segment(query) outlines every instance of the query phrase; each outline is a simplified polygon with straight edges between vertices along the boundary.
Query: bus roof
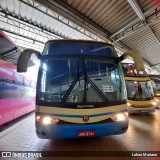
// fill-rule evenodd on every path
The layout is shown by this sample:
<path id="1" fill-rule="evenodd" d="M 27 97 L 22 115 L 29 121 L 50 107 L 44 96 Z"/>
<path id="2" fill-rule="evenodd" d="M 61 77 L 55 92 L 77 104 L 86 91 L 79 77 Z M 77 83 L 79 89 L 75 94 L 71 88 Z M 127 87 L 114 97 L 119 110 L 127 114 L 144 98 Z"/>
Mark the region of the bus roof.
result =
<path id="1" fill-rule="evenodd" d="M 0 52 L 0 59 L 2 59 L 9 62 L 16 64 L 17 62 L 17 58 L 18 60 L 19 53 L 21 50 L 13 41 L 12 43 L 12 39 L 11 41 L 0 29 L 0 49 L 1 47 Z"/>
<path id="2" fill-rule="evenodd" d="M 55 42 L 58 41 L 56 42 L 61 41 L 66 41 L 66 42 L 68 41 L 73 42 L 71 41 L 76 42 L 84 42 L 95 43 L 99 43 L 112 46 L 113 48 L 113 45 L 106 42 L 102 42 L 98 41 L 89 40 L 75 39 L 58 39 L 54 40 L 50 40 L 46 42 L 46 44 L 51 42 Z"/>

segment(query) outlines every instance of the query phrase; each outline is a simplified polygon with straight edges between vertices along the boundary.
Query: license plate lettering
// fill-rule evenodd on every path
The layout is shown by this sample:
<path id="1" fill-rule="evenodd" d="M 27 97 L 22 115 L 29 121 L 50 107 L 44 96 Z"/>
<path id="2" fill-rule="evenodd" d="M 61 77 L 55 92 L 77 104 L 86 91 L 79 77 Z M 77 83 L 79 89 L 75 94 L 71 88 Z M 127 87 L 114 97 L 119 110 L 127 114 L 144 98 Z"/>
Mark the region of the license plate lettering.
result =
<path id="1" fill-rule="evenodd" d="M 89 131 L 78 131 L 78 137 L 82 137 L 95 136 L 95 131 L 91 131 L 93 130 Z"/>

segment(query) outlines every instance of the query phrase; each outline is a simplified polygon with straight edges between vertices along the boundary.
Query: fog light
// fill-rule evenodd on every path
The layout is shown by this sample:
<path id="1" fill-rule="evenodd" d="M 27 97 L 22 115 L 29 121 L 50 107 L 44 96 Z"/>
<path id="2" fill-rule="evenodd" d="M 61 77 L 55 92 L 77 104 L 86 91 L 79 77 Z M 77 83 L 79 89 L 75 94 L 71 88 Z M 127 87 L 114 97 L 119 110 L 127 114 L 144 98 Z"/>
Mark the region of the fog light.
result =
<path id="1" fill-rule="evenodd" d="M 44 117 L 42 121 L 43 124 L 48 125 L 52 123 L 52 118 L 50 117 Z"/>
<path id="2" fill-rule="evenodd" d="M 112 116 L 111 119 L 114 121 L 123 121 L 127 119 L 128 117 L 128 113 L 126 112 L 122 113 L 119 113 Z"/>
<path id="3" fill-rule="evenodd" d="M 152 102 L 152 106 L 153 104 L 154 106 L 158 104 L 156 102 Z"/>
<path id="4" fill-rule="evenodd" d="M 159 100 L 157 99 L 154 100 L 157 102 L 159 102 Z"/>

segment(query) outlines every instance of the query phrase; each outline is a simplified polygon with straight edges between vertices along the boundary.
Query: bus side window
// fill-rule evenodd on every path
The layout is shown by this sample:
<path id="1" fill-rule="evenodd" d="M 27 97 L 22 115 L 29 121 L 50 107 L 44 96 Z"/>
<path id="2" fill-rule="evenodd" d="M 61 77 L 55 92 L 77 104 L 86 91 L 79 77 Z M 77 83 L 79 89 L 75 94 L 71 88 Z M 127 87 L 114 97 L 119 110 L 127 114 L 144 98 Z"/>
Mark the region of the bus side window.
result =
<path id="1" fill-rule="evenodd" d="M 113 70 L 112 72 L 111 70 L 111 76 L 112 82 L 113 82 L 117 85 L 119 86 L 120 80 L 119 82 L 120 78 L 119 80 L 119 75 L 117 74 L 117 70 Z"/>

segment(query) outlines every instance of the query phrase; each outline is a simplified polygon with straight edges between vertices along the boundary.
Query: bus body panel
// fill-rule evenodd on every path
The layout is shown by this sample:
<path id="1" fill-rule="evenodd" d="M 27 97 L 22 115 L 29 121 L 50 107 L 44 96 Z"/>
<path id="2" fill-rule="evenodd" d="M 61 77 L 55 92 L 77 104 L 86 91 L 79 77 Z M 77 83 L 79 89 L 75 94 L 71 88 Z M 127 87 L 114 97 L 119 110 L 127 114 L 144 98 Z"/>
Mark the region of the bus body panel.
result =
<path id="1" fill-rule="evenodd" d="M 0 44 L 1 45 L 0 52 L 0 58 L 2 59 L 6 59 L 6 61 L 2 60 L 0 60 L 0 125 L 2 125 L 14 119 L 34 110 L 35 108 L 35 96 L 36 78 L 31 75 L 17 73 L 16 68 L 17 70 L 17 66 L 14 64 L 17 64 L 17 59 L 13 58 L 15 53 L 17 57 L 17 55 L 21 52 L 21 49 L 13 42 L 1 31 L 0 32 L 0 37 L 1 35 Z"/>
<path id="2" fill-rule="evenodd" d="M 133 113 L 148 112 L 154 112 L 157 104 L 156 99 L 157 98 L 154 98 L 153 88 L 149 77 L 145 71 L 143 71 L 140 75 L 138 72 L 135 68 L 135 64 L 124 63 L 122 64 L 125 77 L 126 84 L 127 88 L 128 102 L 128 109 L 129 113 Z"/>
<path id="3" fill-rule="evenodd" d="M 16 66 L 10 63 L 0 60 L 0 125 L 1 125 L 10 121 L 21 116 L 34 110 L 35 110 L 35 89 L 36 83 L 35 81 L 16 72 Z"/>
<path id="4" fill-rule="evenodd" d="M 125 104 L 121 105 L 118 105 L 106 107 L 97 108 L 89 109 L 80 109 L 74 108 L 76 109 L 66 108 L 49 107 L 45 106 L 37 106 L 36 109 L 36 115 L 48 115 L 53 116 L 59 120 L 62 120 L 66 122 L 76 123 L 93 123 L 108 119 L 109 118 L 110 118 L 115 114 L 121 112 L 127 112 L 127 105 Z M 83 120 L 83 118 L 86 114 L 89 118 L 89 121 L 85 122 Z"/>
<path id="5" fill-rule="evenodd" d="M 37 128 L 36 132 L 38 137 L 43 139 L 62 138 L 70 138 L 89 137 L 100 136 L 104 136 L 120 134 L 125 133 L 128 127 L 128 120 L 124 120 L 126 121 L 116 122 L 114 122 L 94 124 L 95 123 L 89 124 L 83 124 L 85 125 L 79 124 L 70 124 L 60 125 L 56 124 L 56 125 L 44 126 L 40 125 L 37 121 L 36 124 L 36 128 Z M 79 136 L 79 132 L 81 131 L 85 131 L 83 132 L 92 131 L 94 132 L 94 135 L 85 135 Z"/>
<path id="6" fill-rule="evenodd" d="M 156 107 L 157 106 L 152 104 L 154 101 L 155 103 L 155 97 L 153 100 L 147 101 L 136 101 L 128 100 L 128 102 L 130 105 L 128 107 L 129 113 L 133 113 L 148 112 L 155 112 Z"/>

